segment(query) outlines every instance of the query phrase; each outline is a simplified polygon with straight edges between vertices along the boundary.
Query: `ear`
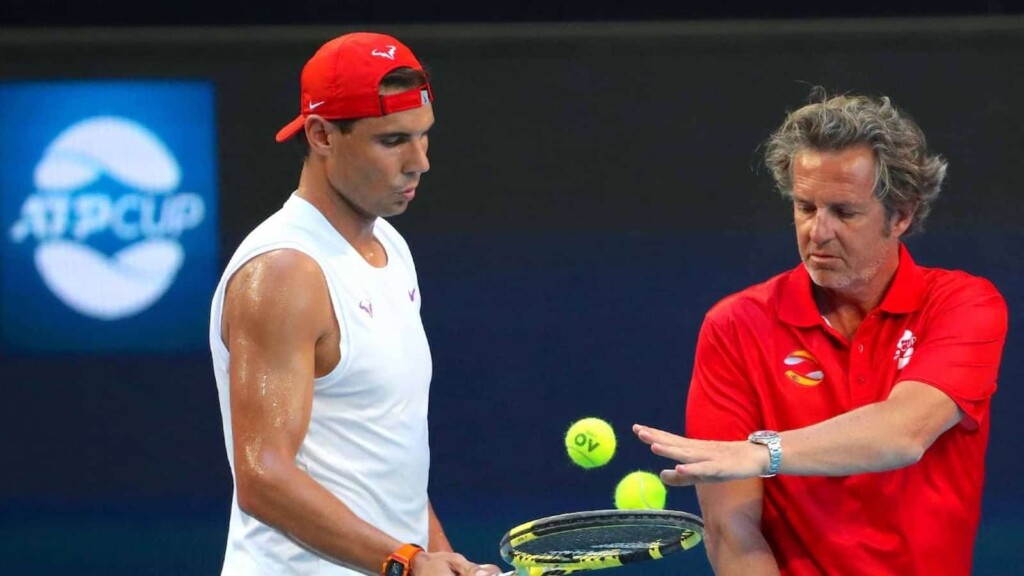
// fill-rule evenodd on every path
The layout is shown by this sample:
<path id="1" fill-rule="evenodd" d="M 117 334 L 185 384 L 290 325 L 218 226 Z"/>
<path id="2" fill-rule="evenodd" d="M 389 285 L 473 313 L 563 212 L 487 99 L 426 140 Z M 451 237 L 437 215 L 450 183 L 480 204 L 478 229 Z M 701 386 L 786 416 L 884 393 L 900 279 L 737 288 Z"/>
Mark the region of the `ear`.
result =
<path id="1" fill-rule="evenodd" d="M 331 144 L 329 137 L 330 131 L 327 120 L 317 115 L 310 115 L 305 118 L 304 129 L 311 153 L 323 155 L 327 154 L 330 150 Z"/>
<path id="2" fill-rule="evenodd" d="M 914 206 L 895 212 L 892 219 L 891 228 L 891 232 L 897 237 L 901 237 L 909 228 L 913 221 L 917 208 L 916 203 Z"/>

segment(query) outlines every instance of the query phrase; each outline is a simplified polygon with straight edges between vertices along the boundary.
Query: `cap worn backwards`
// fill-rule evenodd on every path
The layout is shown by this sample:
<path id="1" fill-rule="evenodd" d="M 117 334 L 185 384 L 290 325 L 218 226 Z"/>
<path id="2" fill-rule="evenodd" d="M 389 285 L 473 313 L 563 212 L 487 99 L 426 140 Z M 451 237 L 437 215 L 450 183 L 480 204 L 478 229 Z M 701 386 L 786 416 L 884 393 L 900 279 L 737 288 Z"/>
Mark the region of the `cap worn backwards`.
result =
<path id="1" fill-rule="evenodd" d="M 380 95 L 380 82 L 387 74 L 398 68 L 410 68 L 422 72 L 423 68 L 409 48 L 391 36 L 373 33 L 359 32 L 344 35 L 327 42 L 312 56 L 303 68 L 301 79 L 300 115 L 281 129 L 276 136 L 276 141 L 283 142 L 302 130 L 307 115 L 315 114 L 332 120 L 374 117 L 419 107 L 433 101 L 433 95 L 429 83 L 394 94 Z"/>

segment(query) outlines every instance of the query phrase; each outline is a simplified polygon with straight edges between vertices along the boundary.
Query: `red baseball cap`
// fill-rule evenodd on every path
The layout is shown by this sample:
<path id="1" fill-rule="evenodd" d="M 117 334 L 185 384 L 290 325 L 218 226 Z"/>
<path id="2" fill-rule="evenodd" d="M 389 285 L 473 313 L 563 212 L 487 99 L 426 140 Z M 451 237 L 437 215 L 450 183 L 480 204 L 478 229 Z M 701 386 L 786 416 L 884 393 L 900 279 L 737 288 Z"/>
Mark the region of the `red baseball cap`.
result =
<path id="1" fill-rule="evenodd" d="M 419 107 L 434 100 L 429 83 L 403 92 L 382 96 L 379 92 L 381 79 L 396 68 L 408 67 L 422 72 L 423 68 L 410 49 L 391 36 L 375 33 L 357 32 L 338 37 L 324 44 L 309 60 L 304 67 L 301 76 L 300 115 L 281 129 L 276 136 L 276 141 L 282 142 L 292 137 L 303 128 L 306 116 L 315 113 L 327 119 L 354 119 L 379 116 Z"/>

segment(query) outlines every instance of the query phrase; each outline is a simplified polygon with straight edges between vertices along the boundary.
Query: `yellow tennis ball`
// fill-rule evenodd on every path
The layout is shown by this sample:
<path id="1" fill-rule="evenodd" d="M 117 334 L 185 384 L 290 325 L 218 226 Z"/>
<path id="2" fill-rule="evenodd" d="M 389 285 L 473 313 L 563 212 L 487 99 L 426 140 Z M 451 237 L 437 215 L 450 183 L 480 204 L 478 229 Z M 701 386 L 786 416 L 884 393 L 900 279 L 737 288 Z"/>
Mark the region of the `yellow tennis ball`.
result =
<path id="1" fill-rule="evenodd" d="M 667 491 L 659 476 L 645 471 L 635 471 L 625 476 L 618 484 L 615 491 L 615 506 L 619 509 L 664 509 Z"/>
<path id="2" fill-rule="evenodd" d="M 616 438 L 612 427 L 605 421 L 598 418 L 588 417 L 575 422 L 568 430 L 565 437 L 565 446 L 569 456 L 577 465 L 588 469 L 602 466 L 608 463 L 613 456 L 616 448 Z"/>

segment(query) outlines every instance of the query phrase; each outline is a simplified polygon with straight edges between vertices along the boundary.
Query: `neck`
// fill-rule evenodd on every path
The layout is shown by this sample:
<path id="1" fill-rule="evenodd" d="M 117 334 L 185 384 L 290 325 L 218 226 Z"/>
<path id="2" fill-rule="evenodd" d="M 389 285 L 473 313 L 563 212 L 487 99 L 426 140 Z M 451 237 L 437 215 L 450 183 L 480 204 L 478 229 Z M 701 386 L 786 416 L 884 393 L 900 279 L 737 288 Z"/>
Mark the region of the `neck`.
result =
<path id="1" fill-rule="evenodd" d="M 863 283 L 855 283 L 849 287 L 835 289 L 812 285 L 815 301 L 820 312 L 827 320 L 832 327 L 849 339 L 853 336 L 862 321 L 882 302 L 895 276 L 899 263 L 899 251 L 897 246 L 896 252 L 884 260 L 868 281 Z"/>
<path id="2" fill-rule="evenodd" d="M 311 204 L 320 211 L 336 231 L 361 253 L 371 251 L 376 242 L 374 235 L 374 225 L 377 217 L 361 214 L 338 192 L 330 184 L 312 164 L 313 159 L 307 159 L 302 170 L 296 194 Z"/>

